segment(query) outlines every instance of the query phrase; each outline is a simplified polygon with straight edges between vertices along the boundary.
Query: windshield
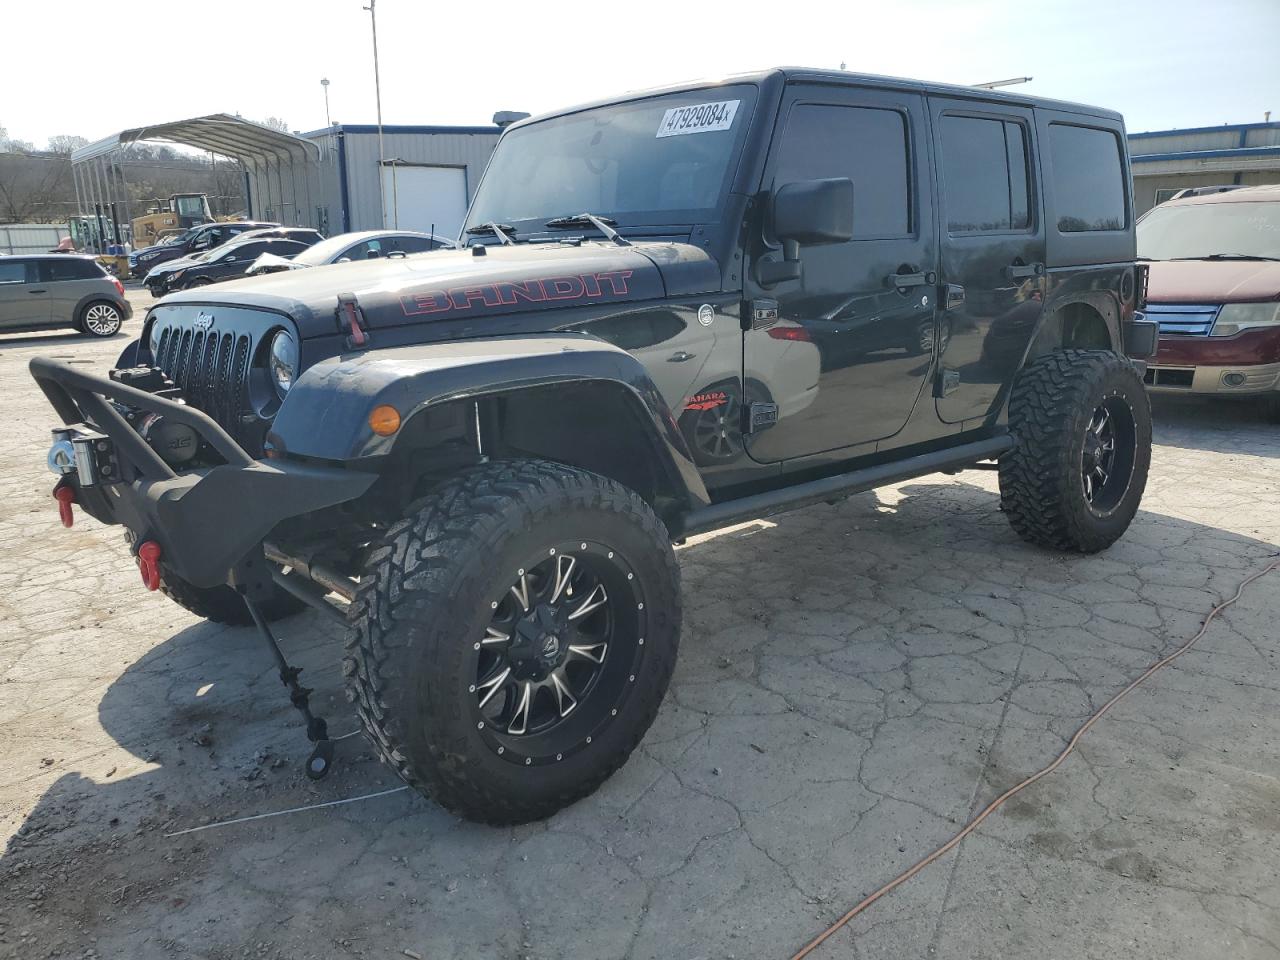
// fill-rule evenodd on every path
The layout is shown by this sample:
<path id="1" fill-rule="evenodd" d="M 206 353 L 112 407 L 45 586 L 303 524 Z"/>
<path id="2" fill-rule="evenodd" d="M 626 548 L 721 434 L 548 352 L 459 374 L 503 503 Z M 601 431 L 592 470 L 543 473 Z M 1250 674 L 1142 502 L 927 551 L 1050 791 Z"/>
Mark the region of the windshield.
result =
<path id="1" fill-rule="evenodd" d="M 467 227 L 493 222 L 516 225 L 518 237 L 542 231 L 548 219 L 587 212 L 616 220 L 619 226 L 692 224 L 715 219 L 754 107 L 756 88 L 748 84 L 696 90 L 596 108 L 515 128 L 502 137 L 484 174 L 468 216 Z"/>
<path id="2" fill-rule="evenodd" d="M 1155 208 L 1137 224 L 1137 248 L 1139 256 L 1154 260 L 1188 259 L 1212 257 L 1216 255 L 1238 255 L 1274 258 L 1280 257 L 1280 202 L 1220 202 L 1160 206 Z"/>

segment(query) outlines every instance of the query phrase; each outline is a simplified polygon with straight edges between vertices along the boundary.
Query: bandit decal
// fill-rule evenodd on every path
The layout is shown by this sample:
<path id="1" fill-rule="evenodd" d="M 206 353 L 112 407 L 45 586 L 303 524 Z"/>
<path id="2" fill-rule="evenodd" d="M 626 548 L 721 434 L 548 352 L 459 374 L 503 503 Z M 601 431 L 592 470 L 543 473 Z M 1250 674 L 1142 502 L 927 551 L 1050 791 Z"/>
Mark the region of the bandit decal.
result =
<path id="1" fill-rule="evenodd" d="M 403 312 L 407 316 L 461 312 L 477 307 L 512 306 L 521 303 L 540 303 L 623 298 L 628 294 L 631 269 L 512 282 L 496 282 L 417 293 L 400 297 Z"/>

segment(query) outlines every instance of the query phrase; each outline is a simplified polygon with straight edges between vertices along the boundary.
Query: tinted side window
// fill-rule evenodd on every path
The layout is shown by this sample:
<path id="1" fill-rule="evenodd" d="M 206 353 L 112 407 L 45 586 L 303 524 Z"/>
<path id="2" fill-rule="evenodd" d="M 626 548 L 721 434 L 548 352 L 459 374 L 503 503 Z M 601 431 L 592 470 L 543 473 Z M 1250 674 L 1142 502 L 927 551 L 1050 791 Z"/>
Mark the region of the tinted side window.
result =
<path id="1" fill-rule="evenodd" d="M 1125 187 L 1119 141 L 1114 131 L 1052 122 L 1049 127 L 1053 190 L 1058 230 L 1063 233 L 1122 229 L 1126 226 Z"/>
<path id="2" fill-rule="evenodd" d="M 430 239 L 423 237 L 405 237 L 394 238 L 393 243 L 395 248 L 407 253 L 414 253 L 428 251 L 434 248 L 434 244 Z"/>
<path id="3" fill-rule="evenodd" d="M 0 262 L 0 284 L 18 284 L 26 282 L 27 266 L 25 262 Z"/>
<path id="4" fill-rule="evenodd" d="M 91 279 L 96 279 L 103 275 L 101 270 L 95 262 L 73 258 L 69 258 L 64 260 L 52 259 L 43 262 L 45 273 L 49 281 L 61 281 Z"/>
<path id="5" fill-rule="evenodd" d="M 299 253 L 308 248 L 308 244 L 300 242 L 288 240 L 276 240 L 270 242 L 267 246 L 267 251 L 278 256 L 289 257 L 294 256 Z"/>
<path id="6" fill-rule="evenodd" d="M 244 242 L 227 251 L 223 255 L 216 258 L 218 262 L 229 262 L 229 258 L 234 257 L 236 262 L 254 259 L 268 249 L 266 240 Z"/>
<path id="7" fill-rule="evenodd" d="M 776 186 L 801 180 L 847 177 L 853 181 L 855 193 L 854 239 L 903 237 L 911 233 L 911 215 L 907 134 L 904 115 L 889 109 L 801 104 L 794 107 L 789 116 L 775 176 Z"/>
<path id="8" fill-rule="evenodd" d="M 1020 123 L 996 119 L 946 115 L 942 118 L 941 129 L 942 166 L 949 233 L 964 233 L 1020 230 L 1027 229 L 1031 224 L 1025 130 Z"/>
<path id="9" fill-rule="evenodd" d="M 354 246 L 343 253 L 342 257 L 354 261 L 376 258 L 381 255 L 382 243 L 381 239 L 371 239 Z"/>

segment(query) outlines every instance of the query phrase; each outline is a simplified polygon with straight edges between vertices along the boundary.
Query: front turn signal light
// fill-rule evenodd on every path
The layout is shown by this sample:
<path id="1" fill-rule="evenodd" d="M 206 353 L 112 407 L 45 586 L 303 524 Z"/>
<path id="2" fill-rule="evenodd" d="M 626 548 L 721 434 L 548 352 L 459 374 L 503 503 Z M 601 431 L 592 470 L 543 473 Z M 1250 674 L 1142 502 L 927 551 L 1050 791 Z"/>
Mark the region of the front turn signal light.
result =
<path id="1" fill-rule="evenodd" d="M 371 429 L 378 436 L 389 436 L 397 432 L 401 425 L 401 417 L 397 410 L 389 405 L 379 405 L 373 409 L 369 416 L 368 422 Z"/>

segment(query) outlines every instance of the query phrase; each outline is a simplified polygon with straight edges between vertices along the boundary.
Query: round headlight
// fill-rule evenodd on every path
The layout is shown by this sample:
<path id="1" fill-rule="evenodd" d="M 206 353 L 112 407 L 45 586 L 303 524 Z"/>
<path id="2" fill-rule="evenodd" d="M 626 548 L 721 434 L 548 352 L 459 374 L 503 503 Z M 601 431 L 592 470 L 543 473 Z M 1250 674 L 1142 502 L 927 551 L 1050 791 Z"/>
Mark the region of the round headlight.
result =
<path id="1" fill-rule="evenodd" d="M 270 344 L 270 366 L 272 378 L 279 395 L 283 398 L 292 385 L 297 373 L 299 351 L 297 343 L 291 334 L 284 329 L 275 334 Z"/>

